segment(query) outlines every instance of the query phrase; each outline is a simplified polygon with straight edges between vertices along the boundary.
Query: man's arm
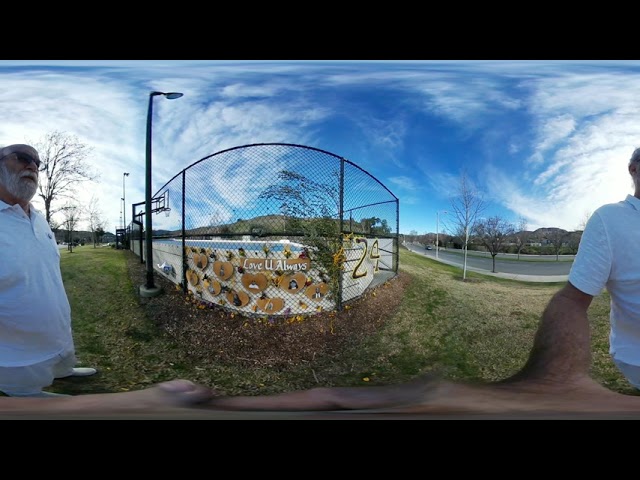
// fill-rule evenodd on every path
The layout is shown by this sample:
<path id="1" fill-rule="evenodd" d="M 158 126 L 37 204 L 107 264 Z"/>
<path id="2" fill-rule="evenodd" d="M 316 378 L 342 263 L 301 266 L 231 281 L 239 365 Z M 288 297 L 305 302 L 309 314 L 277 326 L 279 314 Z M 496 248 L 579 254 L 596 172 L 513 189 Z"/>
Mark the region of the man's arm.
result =
<path id="1" fill-rule="evenodd" d="M 568 282 L 564 287 L 553 296 L 543 313 L 541 321 L 534 340 L 534 344 L 527 362 L 520 372 L 504 382 L 510 382 L 524 380 L 538 380 L 546 382 L 560 382 L 579 377 L 588 376 L 591 363 L 590 327 L 587 312 L 594 297 L 581 291 Z"/>
<path id="2" fill-rule="evenodd" d="M 171 381 L 163 382 L 141 390 L 127 392 L 91 394 L 45 398 L 11 397 L 0 396 L 0 417 L 16 415 L 25 415 L 42 416 L 59 414 L 104 415 L 158 413 L 178 413 L 189 409 L 196 410 L 200 405 L 209 400 L 216 394 L 213 390 L 205 386 L 199 385 L 187 380 L 177 379 Z"/>

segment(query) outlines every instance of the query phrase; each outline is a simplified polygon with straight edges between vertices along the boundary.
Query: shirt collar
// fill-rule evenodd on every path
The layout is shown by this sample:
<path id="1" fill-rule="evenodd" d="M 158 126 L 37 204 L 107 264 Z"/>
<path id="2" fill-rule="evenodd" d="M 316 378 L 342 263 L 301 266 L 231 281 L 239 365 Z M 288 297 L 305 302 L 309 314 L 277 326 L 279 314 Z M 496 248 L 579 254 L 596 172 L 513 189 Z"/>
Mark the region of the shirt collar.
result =
<path id="1" fill-rule="evenodd" d="M 10 205 L 5 202 L 1 200 L 0 201 L 0 211 L 7 209 L 12 207 L 12 205 Z"/>
<path id="2" fill-rule="evenodd" d="M 625 201 L 629 203 L 638 211 L 640 211 L 640 199 L 632 195 L 628 194 Z"/>
<path id="3" fill-rule="evenodd" d="M 14 205 L 11 205 L 1 200 L 0 201 L 0 211 L 1 211 L 12 208 L 17 206 L 18 207 L 22 210 L 22 209 L 18 204 Z M 30 211 L 34 211 L 40 213 L 34 206 L 31 202 L 30 204 Z"/>

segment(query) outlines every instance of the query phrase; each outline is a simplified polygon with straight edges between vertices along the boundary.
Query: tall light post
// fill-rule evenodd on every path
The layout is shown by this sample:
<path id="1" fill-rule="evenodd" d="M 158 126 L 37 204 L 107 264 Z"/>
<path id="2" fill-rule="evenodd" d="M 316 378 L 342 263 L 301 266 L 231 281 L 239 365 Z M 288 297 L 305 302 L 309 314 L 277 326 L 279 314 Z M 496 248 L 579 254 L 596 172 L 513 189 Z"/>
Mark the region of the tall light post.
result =
<path id="1" fill-rule="evenodd" d="M 118 248 L 124 248 L 124 242 L 123 225 L 123 216 L 122 216 L 124 205 L 124 199 L 125 198 L 121 197 L 121 201 L 120 222 L 120 226 L 119 231 L 121 236 L 120 237 L 120 243 Z"/>
<path id="2" fill-rule="evenodd" d="M 125 192 L 125 177 L 130 175 L 129 174 L 128 172 L 124 172 L 123 175 L 123 195 L 122 199 L 123 203 L 123 227 L 126 232 L 126 204 L 125 197 L 126 199 Z"/>
<path id="3" fill-rule="evenodd" d="M 174 99 L 182 97 L 184 93 L 174 92 L 166 92 L 152 91 L 149 95 L 147 120 L 146 143 L 146 170 L 145 193 L 145 252 L 146 274 L 146 283 L 140 287 L 140 295 L 144 297 L 152 297 L 157 295 L 161 292 L 160 288 L 155 286 L 154 281 L 153 256 L 152 249 L 152 223 L 151 210 L 152 166 L 152 128 L 153 106 L 153 97 L 161 95 L 169 99 Z"/>
<path id="4" fill-rule="evenodd" d="M 437 219 L 436 238 L 436 259 L 440 258 L 439 257 L 439 214 L 441 213 L 446 214 L 449 212 L 445 211 L 437 211 L 436 214 Z"/>

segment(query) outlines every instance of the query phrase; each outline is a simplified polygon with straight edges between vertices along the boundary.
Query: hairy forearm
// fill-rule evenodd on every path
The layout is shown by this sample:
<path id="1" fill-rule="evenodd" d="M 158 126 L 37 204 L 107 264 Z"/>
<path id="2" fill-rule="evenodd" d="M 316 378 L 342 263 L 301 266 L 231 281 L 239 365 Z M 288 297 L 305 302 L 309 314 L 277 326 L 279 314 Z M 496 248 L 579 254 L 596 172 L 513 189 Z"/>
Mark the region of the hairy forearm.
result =
<path id="1" fill-rule="evenodd" d="M 562 381 L 588 374 L 591 362 L 590 327 L 587 311 L 591 298 L 578 292 L 575 288 L 568 286 L 556 293 L 544 311 L 534 342 L 529 359 L 521 371 L 508 381 L 527 379 L 531 380 Z"/>
<path id="2" fill-rule="evenodd" d="M 176 379 L 141 390 L 117 393 L 108 393 L 46 398 L 0 397 L 0 418 L 6 415 L 12 416 L 19 415 L 41 415 L 75 414 L 92 415 L 101 414 L 108 415 L 112 414 L 141 413 L 149 412 L 157 414 L 165 412 L 179 413 L 184 411 L 186 407 L 199 407 L 212 398 L 214 394 L 212 390 L 206 386 L 198 385 L 188 380 Z"/>

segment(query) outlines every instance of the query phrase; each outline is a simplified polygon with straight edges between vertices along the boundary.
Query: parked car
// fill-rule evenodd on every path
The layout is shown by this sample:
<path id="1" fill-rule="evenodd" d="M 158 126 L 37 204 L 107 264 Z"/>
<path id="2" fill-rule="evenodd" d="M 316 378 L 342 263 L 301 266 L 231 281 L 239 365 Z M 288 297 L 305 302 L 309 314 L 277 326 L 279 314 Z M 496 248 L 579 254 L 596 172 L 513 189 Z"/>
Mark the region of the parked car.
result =
<path id="1" fill-rule="evenodd" d="M 426 248 L 426 250 L 432 250 L 433 248 L 433 246 L 431 245 L 427 245 Z"/>

